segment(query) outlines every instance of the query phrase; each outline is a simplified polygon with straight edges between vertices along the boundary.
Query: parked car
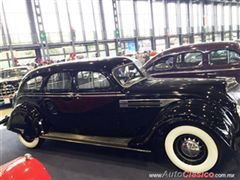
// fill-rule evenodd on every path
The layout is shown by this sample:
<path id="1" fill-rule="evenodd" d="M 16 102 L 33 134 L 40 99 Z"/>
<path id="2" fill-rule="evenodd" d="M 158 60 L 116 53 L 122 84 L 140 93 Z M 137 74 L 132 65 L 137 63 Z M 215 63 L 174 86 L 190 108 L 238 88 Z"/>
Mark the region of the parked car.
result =
<path id="1" fill-rule="evenodd" d="M 199 172 L 207 171 L 214 168 L 221 156 L 222 144 L 234 150 L 240 150 L 240 120 L 236 103 L 226 92 L 224 80 L 217 79 L 156 79 L 146 77 L 128 57 L 115 57 L 110 59 L 65 62 L 38 68 L 28 73 L 22 81 L 16 96 L 16 105 L 10 116 L 0 122 L 7 124 L 7 129 L 19 134 L 20 142 L 28 148 L 34 148 L 38 146 L 42 139 L 48 139 L 80 143 L 148 152 L 153 151 L 161 155 L 161 143 L 163 144 L 167 155 L 173 164 L 184 171 Z"/>
<path id="2" fill-rule="evenodd" d="M 42 164 L 41 162 L 40 162 L 36 159 L 30 154 L 24 154 L 26 155 L 17 158 L 0 166 L 0 179 L 5 180 L 32 180 L 36 179 L 47 180 L 51 180 L 51 178 L 46 169 Z"/>
<path id="3" fill-rule="evenodd" d="M 26 66 L 18 66 L 16 67 L 9 68 L 1 70 L 0 71 L 0 106 L 2 105 L 11 104 L 13 96 L 16 91 L 18 87 L 19 83 L 24 75 L 29 71 L 29 68 Z"/>
<path id="4" fill-rule="evenodd" d="M 191 44 L 182 46 L 165 50 L 154 57 L 146 63 L 143 68 L 147 73 L 154 77 L 202 77 L 206 78 L 213 77 L 234 77 L 240 83 L 240 47 L 239 43 L 235 42 L 209 42 L 211 43 Z"/>

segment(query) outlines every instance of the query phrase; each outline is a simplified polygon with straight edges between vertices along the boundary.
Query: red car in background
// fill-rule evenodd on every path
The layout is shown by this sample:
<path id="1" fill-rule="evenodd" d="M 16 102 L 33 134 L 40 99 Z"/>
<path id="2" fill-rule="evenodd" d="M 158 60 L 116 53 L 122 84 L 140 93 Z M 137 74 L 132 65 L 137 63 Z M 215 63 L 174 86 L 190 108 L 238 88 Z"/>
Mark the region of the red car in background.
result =
<path id="1" fill-rule="evenodd" d="M 143 69 L 148 74 L 154 77 L 203 77 L 207 78 L 216 77 L 234 77 L 240 83 L 240 46 L 238 42 L 210 42 L 212 43 L 191 44 L 169 49 L 165 50 L 154 57 L 144 64 Z"/>

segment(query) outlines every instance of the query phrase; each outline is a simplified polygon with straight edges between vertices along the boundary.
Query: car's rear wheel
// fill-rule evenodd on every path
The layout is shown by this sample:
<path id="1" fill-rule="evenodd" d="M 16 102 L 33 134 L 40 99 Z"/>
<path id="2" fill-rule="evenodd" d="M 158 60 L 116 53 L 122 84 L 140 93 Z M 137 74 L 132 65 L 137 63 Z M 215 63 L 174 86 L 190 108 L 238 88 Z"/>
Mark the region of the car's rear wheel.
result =
<path id="1" fill-rule="evenodd" d="M 217 142 L 213 136 L 212 136 L 206 131 L 198 127 L 193 126 L 189 125 L 181 125 L 183 126 L 178 126 L 169 131 L 166 136 L 164 145 L 166 153 L 171 162 L 180 169 L 187 172 L 205 172 L 210 170 L 216 165 L 219 160 L 220 156 L 220 150 L 217 145 Z"/>
<path id="2" fill-rule="evenodd" d="M 40 145 L 41 139 L 39 137 L 31 138 L 33 137 L 24 136 L 19 134 L 18 137 L 19 135 L 19 140 L 25 147 L 33 149 L 34 148 L 38 147 Z"/>

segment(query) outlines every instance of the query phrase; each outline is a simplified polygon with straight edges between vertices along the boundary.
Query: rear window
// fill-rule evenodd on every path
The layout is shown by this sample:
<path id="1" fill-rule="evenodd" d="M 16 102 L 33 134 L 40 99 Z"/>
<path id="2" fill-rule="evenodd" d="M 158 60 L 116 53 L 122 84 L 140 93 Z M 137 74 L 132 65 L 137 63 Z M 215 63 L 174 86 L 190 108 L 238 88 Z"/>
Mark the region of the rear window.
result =
<path id="1" fill-rule="evenodd" d="M 227 64 L 236 63 L 240 62 L 240 56 L 237 52 L 229 50 L 223 49 L 221 50 L 219 50 L 211 51 L 209 55 L 209 59 L 210 65 L 220 65 Z"/>

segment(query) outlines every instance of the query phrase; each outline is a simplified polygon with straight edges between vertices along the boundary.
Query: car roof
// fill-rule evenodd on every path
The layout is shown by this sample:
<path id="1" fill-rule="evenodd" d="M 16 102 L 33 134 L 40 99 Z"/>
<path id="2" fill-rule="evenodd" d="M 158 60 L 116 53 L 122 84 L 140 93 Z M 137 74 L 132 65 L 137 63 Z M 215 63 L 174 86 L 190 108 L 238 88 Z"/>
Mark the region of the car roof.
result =
<path id="1" fill-rule="evenodd" d="M 52 72 L 62 70 L 78 70 L 80 66 L 85 68 L 92 69 L 97 69 L 95 70 L 103 69 L 108 72 L 111 73 L 114 68 L 118 66 L 123 64 L 132 63 L 133 61 L 126 57 L 106 57 L 102 58 L 98 58 L 86 59 L 75 60 L 53 64 L 45 66 L 39 67 L 35 69 L 28 73 L 25 77 L 40 73 L 47 73 L 51 71 Z"/>
<path id="2" fill-rule="evenodd" d="M 183 52 L 196 51 L 200 51 L 205 52 L 220 49 L 231 49 L 240 52 L 240 47 L 239 43 L 235 42 L 208 42 L 206 43 L 190 44 L 168 49 L 158 54 L 157 56 L 164 56 L 177 53 Z"/>

